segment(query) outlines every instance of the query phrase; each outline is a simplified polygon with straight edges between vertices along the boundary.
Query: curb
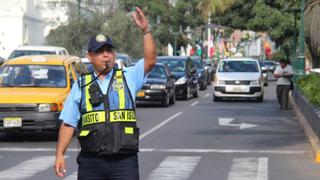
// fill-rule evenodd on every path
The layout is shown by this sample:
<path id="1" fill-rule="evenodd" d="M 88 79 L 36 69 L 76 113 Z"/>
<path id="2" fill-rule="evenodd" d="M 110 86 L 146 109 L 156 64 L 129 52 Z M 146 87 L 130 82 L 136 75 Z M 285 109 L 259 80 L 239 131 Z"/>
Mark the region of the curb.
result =
<path id="1" fill-rule="evenodd" d="M 294 113 L 295 113 L 298 118 L 297 118 L 305 133 L 311 145 L 313 151 L 315 164 L 316 163 L 320 163 L 320 140 L 319 138 L 308 122 L 308 121 L 305 116 L 301 111 L 294 98 L 293 97 L 292 93 L 290 96 L 290 103 L 292 104 Z"/>

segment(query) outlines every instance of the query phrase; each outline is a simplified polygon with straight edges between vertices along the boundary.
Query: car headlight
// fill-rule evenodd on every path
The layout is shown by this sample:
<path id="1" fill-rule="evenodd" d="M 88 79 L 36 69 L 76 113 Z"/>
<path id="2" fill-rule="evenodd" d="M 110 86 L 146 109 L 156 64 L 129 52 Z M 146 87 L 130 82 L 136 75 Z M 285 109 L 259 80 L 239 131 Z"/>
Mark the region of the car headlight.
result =
<path id="1" fill-rule="evenodd" d="M 154 84 L 150 86 L 150 89 L 165 89 L 166 88 L 165 85 L 158 84 Z"/>
<path id="2" fill-rule="evenodd" d="M 218 85 L 225 85 L 225 81 L 223 80 L 218 80 L 218 78 L 215 78 L 214 81 L 215 84 Z"/>
<path id="3" fill-rule="evenodd" d="M 261 81 L 259 80 L 254 80 L 250 82 L 250 85 L 260 85 L 261 83 Z"/>
<path id="4" fill-rule="evenodd" d="M 37 110 L 39 111 L 37 112 L 46 112 L 57 111 L 58 109 L 58 108 L 57 104 L 38 104 Z"/>
<path id="5" fill-rule="evenodd" d="M 182 77 L 176 81 L 175 84 L 178 85 L 185 84 L 187 82 L 187 78 L 183 77 Z"/>

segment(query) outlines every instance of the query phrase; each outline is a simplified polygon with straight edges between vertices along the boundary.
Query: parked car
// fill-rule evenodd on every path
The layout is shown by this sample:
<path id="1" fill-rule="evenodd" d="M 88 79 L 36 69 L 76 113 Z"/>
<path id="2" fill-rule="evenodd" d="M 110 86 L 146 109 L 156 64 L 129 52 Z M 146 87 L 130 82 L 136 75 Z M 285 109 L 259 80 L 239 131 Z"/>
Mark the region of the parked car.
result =
<path id="1" fill-rule="evenodd" d="M 198 82 L 200 89 L 200 90 L 204 90 L 207 89 L 207 85 L 210 80 L 208 68 L 207 67 L 206 69 L 203 61 L 200 56 L 192 56 L 191 58 L 195 65 L 197 70 L 198 76 Z"/>
<path id="2" fill-rule="evenodd" d="M 157 63 L 154 67 L 152 71 L 148 74 L 146 81 L 142 89 L 137 93 L 136 100 L 137 102 L 144 101 L 154 101 L 152 102 L 159 101 L 164 107 L 168 107 L 171 104 L 175 104 L 175 80 L 169 70 L 166 64 Z"/>
<path id="3" fill-rule="evenodd" d="M 262 61 L 264 65 L 265 66 L 267 71 L 269 71 L 273 72 L 275 70 L 276 66 L 276 62 L 271 60 L 264 60 Z"/>
<path id="4" fill-rule="evenodd" d="M 198 77 L 195 65 L 194 64 L 190 57 L 170 56 L 161 56 L 157 58 L 157 59 L 159 63 L 163 63 L 168 65 L 169 69 L 173 75 L 175 79 L 175 84 L 176 86 L 175 91 L 176 97 L 180 97 L 186 100 L 188 100 L 192 97 L 198 97 Z"/>
<path id="5" fill-rule="evenodd" d="M 209 77 L 210 77 L 207 85 L 210 85 L 211 83 L 214 79 L 214 77 L 216 69 L 216 65 L 209 59 L 205 59 L 204 62 L 205 68 L 207 68 L 209 73 Z"/>
<path id="6" fill-rule="evenodd" d="M 13 59 L 4 63 L 0 70 L 0 131 L 5 131 L 16 130 L 20 131 L 51 130 L 57 132 L 60 126 L 59 115 L 63 107 L 63 104 L 67 97 L 75 80 L 82 74 L 86 72 L 85 66 L 81 63 L 80 58 L 73 56 L 49 55 L 44 56 L 24 56 Z"/>
<path id="7" fill-rule="evenodd" d="M 213 87 L 214 91 L 213 92 L 213 101 L 219 101 L 223 98 L 235 98 L 239 97 L 250 98 L 255 98 L 259 102 L 263 102 L 263 92 L 264 94 L 263 82 L 261 78 L 261 71 L 259 63 L 257 60 L 249 58 L 233 58 L 229 59 L 224 59 L 219 62 L 217 70 L 215 76 Z"/>
<path id="8" fill-rule="evenodd" d="M 264 86 L 268 86 L 268 70 L 263 61 L 259 61 L 260 66 L 262 75 L 262 79 Z"/>
<path id="9" fill-rule="evenodd" d="M 20 46 L 11 52 L 11 53 L 8 58 L 9 59 L 10 59 L 22 56 L 31 55 L 69 55 L 68 51 L 64 48 L 63 47 L 51 46 Z"/>

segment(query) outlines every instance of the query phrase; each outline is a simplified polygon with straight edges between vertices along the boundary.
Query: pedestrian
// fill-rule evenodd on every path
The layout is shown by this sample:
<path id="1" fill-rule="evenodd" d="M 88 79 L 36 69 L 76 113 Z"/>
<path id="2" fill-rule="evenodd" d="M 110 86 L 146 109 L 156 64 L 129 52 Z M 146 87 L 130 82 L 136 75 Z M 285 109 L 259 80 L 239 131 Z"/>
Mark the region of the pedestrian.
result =
<path id="1" fill-rule="evenodd" d="M 279 66 L 277 66 L 274 72 L 274 75 L 277 80 L 277 84 L 276 89 L 277 99 L 280 105 L 280 108 L 286 110 L 288 110 L 289 97 L 289 93 L 291 86 L 293 75 L 293 70 L 291 66 L 286 59 L 280 59 L 279 64 Z"/>
<path id="2" fill-rule="evenodd" d="M 78 169 L 78 180 L 139 180 L 138 154 L 139 130 L 136 125 L 135 102 L 135 95 L 143 85 L 146 74 L 152 70 L 156 62 L 156 48 L 155 44 L 148 21 L 141 9 L 137 7 L 132 15 L 135 24 L 142 30 L 143 36 L 144 60 L 140 60 L 135 66 L 127 67 L 119 70 L 115 64 L 115 54 L 114 45 L 110 37 L 101 34 L 97 35 L 89 40 L 87 57 L 91 62 L 94 68 L 94 73 L 83 76 L 74 84 L 61 112 L 60 119 L 63 120 L 60 130 L 56 151 L 56 158 L 54 167 L 56 175 L 60 177 L 64 177 L 66 172 L 66 163 L 64 157 L 67 148 L 70 143 L 76 127 L 78 127 L 77 136 L 81 146 L 81 150 L 77 157 Z"/>

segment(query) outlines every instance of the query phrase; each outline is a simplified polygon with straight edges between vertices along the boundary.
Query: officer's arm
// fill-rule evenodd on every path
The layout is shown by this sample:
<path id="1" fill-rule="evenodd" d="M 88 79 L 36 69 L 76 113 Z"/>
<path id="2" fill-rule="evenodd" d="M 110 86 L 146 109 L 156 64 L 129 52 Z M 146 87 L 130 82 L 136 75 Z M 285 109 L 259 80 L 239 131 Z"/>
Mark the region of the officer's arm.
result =
<path id="1" fill-rule="evenodd" d="M 70 143 L 74 133 L 75 129 L 75 128 L 67 124 L 63 123 L 62 123 L 60 128 L 58 141 L 56 149 L 56 155 L 55 170 L 56 174 L 60 177 L 63 177 L 66 170 L 66 167 L 64 157 L 65 152 L 67 148 Z"/>
<path id="2" fill-rule="evenodd" d="M 151 33 L 149 23 L 146 17 L 140 8 L 136 7 L 136 12 L 132 14 L 134 20 L 138 27 L 141 28 L 141 29 L 143 33 L 144 53 L 144 73 L 145 75 L 151 71 L 156 62 L 156 47 L 155 42 Z"/>
<path id="3" fill-rule="evenodd" d="M 145 75 L 150 72 L 153 68 L 156 62 L 156 46 L 153 37 L 151 33 L 146 33 L 148 34 L 144 34 L 143 38 L 144 44 L 144 73 Z"/>

